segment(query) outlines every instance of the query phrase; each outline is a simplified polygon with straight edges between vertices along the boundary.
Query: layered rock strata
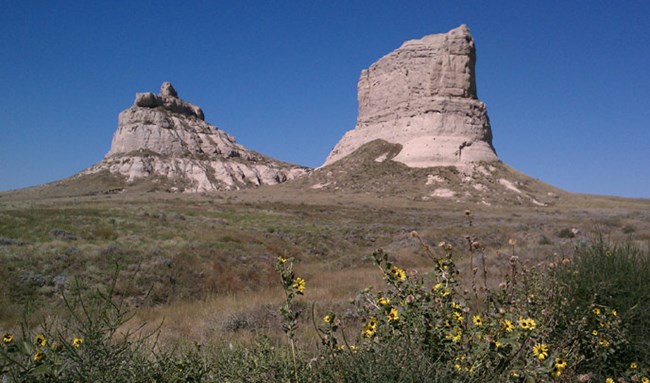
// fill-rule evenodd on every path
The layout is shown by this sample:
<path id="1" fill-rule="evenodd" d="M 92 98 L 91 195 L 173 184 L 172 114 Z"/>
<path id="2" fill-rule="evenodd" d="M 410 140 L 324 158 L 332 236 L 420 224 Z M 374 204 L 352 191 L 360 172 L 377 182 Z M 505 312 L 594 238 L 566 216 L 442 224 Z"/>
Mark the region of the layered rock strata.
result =
<path id="1" fill-rule="evenodd" d="M 475 75 L 476 56 L 474 42 L 469 30 L 464 24 L 446 33 L 427 36 L 418 40 L 407 41 L 401 47 L 385 56 L 362 72 L 358 84 L 358 97 L 359 111 L 356 127 L 345 134 L 329 155 L 324 164 L 328 165 L 348 155 L 366 143 L 379 139 L 402 145 L 403 149 L 394 159 L 411 167 L 459 166 L 481 161 L 497 161 L 498 157 L 492 145 L 492 134 L 485 104 L 477 98 Z"/>
<path id="2" fill-rule="evenodd" d="M 171 191 L 196 192 L 236 189 L 252 186 L 280 183 L 304 174 L 304 168 L 272 159 L 250 150 L 236 143 L 235 138 L 222 130 L 205 122 L 201 108 L 181 100 L 172 85 L 167 82 L 162 85 L 160 94 L 138 93 L 133 106 L 121 112 L 118 119 L 118 128 L 113 137 L 111 149 L 103 160 L 83 173 L 87 174 L 105 171 L 126 176 L 129 182 L 147 178 L 157 182 L 163 181 L 174 186 Z"/>

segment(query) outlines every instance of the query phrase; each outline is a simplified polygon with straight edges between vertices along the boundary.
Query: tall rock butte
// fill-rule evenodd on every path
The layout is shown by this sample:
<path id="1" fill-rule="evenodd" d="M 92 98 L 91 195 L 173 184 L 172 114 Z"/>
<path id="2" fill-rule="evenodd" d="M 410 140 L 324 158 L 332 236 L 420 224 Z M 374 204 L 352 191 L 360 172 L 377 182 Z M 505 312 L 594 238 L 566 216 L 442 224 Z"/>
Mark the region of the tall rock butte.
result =
<path id="1" fill-rule="evenodd" d="M 476 52 L 473 39 L 467 26 L 462 25 L 446 33 L 426 36 L 418 40 L 410 40 L 363 71 L 358 82 L 358 97 L 359 111 L 356 127 L 345 134 L 329 155 L 324 164 L 329 165 L 350 154 L 363 145 L 376 139 L 402 145 L 402 151 L 393 159 L 412 167 L 460 166 L 480 161 L 498 161 L 492 142 L 492 134 L 485 104 L 477 98 L 475 75 Z"/>
<path id="2" fill-rule="evenodd" d="M 172 185 L 170 191 L 195 192 L 236 189 L 266 184 L 277 184 L 301 175 L 305 172 L 304 168 L 272 159 L 237 144 L 234 138 L 222 130 L 205 122 L 203 111 L 198 107 L 180 99 L 175 89 L 169 82 L 164 82 L 159 95 L 151 93 L 137 93 L 134 104 L 119 114 L 118 128 L 113 137 L 111 149 L 102 161 L 81 173 L 81 175 L 107 171 L 113 174 L 125 176 L 129 182 L 145 179 Z"/>

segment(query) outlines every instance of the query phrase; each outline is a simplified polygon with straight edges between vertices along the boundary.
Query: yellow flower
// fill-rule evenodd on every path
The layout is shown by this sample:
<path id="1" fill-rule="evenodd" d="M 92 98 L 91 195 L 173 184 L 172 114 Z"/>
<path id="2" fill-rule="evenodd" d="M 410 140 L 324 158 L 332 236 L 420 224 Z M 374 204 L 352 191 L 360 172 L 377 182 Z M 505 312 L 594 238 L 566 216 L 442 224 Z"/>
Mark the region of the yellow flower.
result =
<path id="1" fill-rule="evenodd" d="M 368 323 L 364 326 L 362 333 L 363 337 L 367 337 L 365 338 L 371 337 L 376 333 L 377 323 L 376 319 L 374 317 L 369 319 Z"/>
<path id="2" fill-rule="evenodd" d="M 512 369 L 511 374 L 510 372 L 511 377 L 515 378 L 519 377 L 519 373 L 517 371 L 513 370 Z"/>
<path id="3" fill-rule="evenodd" d="M 387 317 L 389 321 L 395 321 L 399 319 L 399 313 L 397 309 L 392 307 Z"/>
<path id="4" fill-rule="evenodd" d="M 530 318 L 524 319 L 520 318 L 519 321 L 519 325 L 522 329 L 530 331 L 534 330 L 536 327 L 536 321 Z"/>
<path id="5" fill-rule="evenodd" d="M 277 260 L 280 264 L 283 264 L 287 262 L 287 259 L 281 256 L 279 256 L 278 255 Z"/>
<path id="6" fill-rule="evenodd" d="M 380 299 L 379 297 L 378 303 L 383 306 L 384 306 L 390 303 L 390 299 L 389 298 L 381 297 Z"/>
<path id="7" fill-rule="evenodd" d="M 481 315 L 476 315 L 472 317 L 472 320 L 475 325 L 480 327 L 482 324 L 482 320 L 480 316 Z"/>
<path id="8" fill-rule="evenodd" d="M 33 358 L 34 361 L 40 361 L 45 355 L 43 351 L 41 350 L 37 350 L 34 355 Z"/>
<path id="9" fill-rule="evenodd" d="M 324 316 L 323 321 L 326 323 L 330 323 L 332 322 L 332 318 L 329 314 Z"/>
<path id="10" fill-rule="evenodd" d="M 442 297 L 445 297 L 449 295 L 450 294 L 450 290 L 447 288 L 444 289 L 440 292 L 442 293 L 440 293 Z"/>
<path id="11" fill-rule="evenodd" d="M 507 332 L 511 332 L 514 331 L 514 326 L 512 322 L 510 320 L 506 319 L 503 322 L 503 327 Z"/>
<path id="12" fill-rule="evenodd" d="M 551 376 L 556 378 L 561 376 L 563 369 L 559 368 L 556 365 L 550 372 L 550 374 Z"/>
<path id="13" fill-rule="evenodd" d="M 462 336 L 462 330 L 459 328 L 455 328 L 451 330 L 450 331 L 450 332 L 445 335 L 445 338 L 452 341 L 453 342 L 457 343 L 461 340 Z M 464 355 L 463 358 L 464 360 Z"/>
<path id="14" fill-rule="evenodd" d="M 612 308 L 611 313 L 615 318 L 617 315 L 617 311 L 614 309 L 613 310 Z"/>
<path id="15" fill-rule="evenodd" d="M 15 337 L 11 334 L 7 333 L 3 336 L 3 341 L 5 344 L 9 344 L 13 342 L 14 338 Z"/>
<path id="16" fill-rule="evenodd" d="M 598 331 L 594 329 L 595 330 L 591 330 L 593 331 L 591 332 L 593 336 L 598 336 Z"/>
<path id="17" fill-rule="evenodd" d="M 47 339 L 42 335 L 40 334 L 35 337 L 35 342 L 39 347 L 43 347 L 46 345 L 47 341 Z"/>
<path id="18" fill-rule="evenodd" d="M 75 337 L 72 341 L 72 345 L 75 347 L 80 348 L 84 341 L 83 338 L 79 337 Z"/>
<path id="19" fill-rule="evenodd" d="M 563 359 L 559 357 L 555 359 L 554 367 L 559 369 L 562 370 L 567 367 L 567 362 Z"/>
<path id="20" fill-rule="evenodd" d="M 547 356 L 548 358 L 548 347 L 546 344 L 542 343 L 538 343 L 534 345 L 533 350 L 533 354 L 540 360 L 544 360 Z"/>
<path id="21" fill-rule="evenodd" d="M 610 377 L 606 378 L 606 379 L 605 383 L 614 383 L 614 380 Z"/>
<path id="22" fill-rule="evenodd" d="M 459 303 L 455 302 L 451 302 L 451 307 L 456 310 L 461 310 L 462 308 L 462 307 Z"/>
<path id="23" fill-rule="evenodd" d="M 293 284 L 293 288 L 296 289 L 299 294 L 301 294 L 304 292 L 306 285 L 305 279 L 298 277 L 294 280 Z"/>
<path id="24" fill-rule="evenodd" d="M 459 371 L 461 370 L 461 365 L 457 363 L 454 365 L 454 368 Z"/>
<path id="25" fill-rule="evenodd" d="M 433 287 L 432 290 L 436 291 L 442 288 L 443 286 L 443 284 L 439 282 L 440 283 L 436 283 Z"/>
<path id="26" fill-rule="evenodd" d="M 604 346 L 602 347 L 607 348 L 609 345 L 609 341 L 603 338 L 600 338 L 599 341 L 599 345 Z"/>
<path id="27" fill-rule="evenodd" d="M 649 378 L 644 376 L 644 377 L 641 378 L 641 383 L 650 383 L 650 379 Z"/>
<path id="28" fill-rule="evenodd" d="M 456 317 L 457 321 L 461 323 L 461 325 L 464 321 L 464 318 L 462 314 L 458 312 L 454 312 L 454 316 Z"/>
<path id="29" fill-rule="evenodd" d="M 638 367 L 636 362 L 632 362 L 630 365 L 630 369 L 637 369 L 637 367 Z"/>
<path id="30" fill-rule="evenodd" d="M 601 310 L 600 309 L 596 307 L 596 309 L 595 307 L 592 311 L 595 315 L 599 315 L 601 314 Z"/>
<path id="31" fill-rule="evenodd" d="M 395 266 L 392 266 L 390 271 L 393 276 L 397 279 L 402 281 L 406 279 L 406 274 L 404 270 L 399 268 Z"/>

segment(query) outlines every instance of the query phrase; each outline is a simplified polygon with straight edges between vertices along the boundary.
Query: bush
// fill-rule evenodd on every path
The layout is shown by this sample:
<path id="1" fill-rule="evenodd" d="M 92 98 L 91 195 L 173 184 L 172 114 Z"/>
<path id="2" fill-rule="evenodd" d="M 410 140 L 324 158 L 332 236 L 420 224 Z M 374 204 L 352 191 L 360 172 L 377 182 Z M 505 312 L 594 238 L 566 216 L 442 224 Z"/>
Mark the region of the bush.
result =
<path id="1" fill-rule="evenodd" d="M 605 312 L 598 307 L 610 307 L 622 323 L 625 341 L 616 352 L 611 354 L 607 361 L 608 369 L 624 369 L 633 362 L 650 363 L 650 292 L 648 288 L 650 283 L 650 255 L 648 250 L 643 251 L 631 241 L 620 244 L 610 244 L 601 237 L 597 237 L 591 244 L 579 246 L 576 250 L 572 263 L 558 270 L 556 277 L 564 289 L 563 295 L 569 302 L 566 318 L 570 321 L 576 321 L 584 317 L 593 318 L 593 310 Z M 600 329 L 602 323 L 596 323 L 591 331 Z"/>

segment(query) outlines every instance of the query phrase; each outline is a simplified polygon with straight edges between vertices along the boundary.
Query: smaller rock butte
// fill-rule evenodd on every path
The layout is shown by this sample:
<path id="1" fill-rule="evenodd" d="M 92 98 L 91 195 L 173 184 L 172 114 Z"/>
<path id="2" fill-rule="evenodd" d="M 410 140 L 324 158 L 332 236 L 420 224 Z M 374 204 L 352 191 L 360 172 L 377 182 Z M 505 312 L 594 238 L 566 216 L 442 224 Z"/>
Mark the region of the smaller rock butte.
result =
<path id="1" fill-rule="evenodd" d="M 237 143 L 233 137 L 222 130 L 205 122 L 201 108 L 181 100 L 171 83 L 164 82 L 159 95 L 137 92 L 134 105 L 119 114 L 118 128 L 113 137 L 111 149 L 102 161 L 80 174 L 90 174 L 104 171 L 125 176 L 129 182 L 146 178 L 167 180 L 174 184 L 173 191 L 196 192 L 235 189 L 266 184 L 277 184 L 301 175 L 305 172 L 304 168 L 272 159 L 250 150 Z"/>
<path id="2" fill-rule="evenodd" d="M 356 127 L 345 134 L 329 155 L 324 164 L 328 165 L 350 154 L 366 143 L 379 139 L 402 145 L 404 149 L 393 159 L 412 167 L 461 166 L 481 161 L 498 161 L 497 156 L 492 144 L 492 134 L 485 104 L 477 99 L 475 72 L 476 56 L 474 42 L 469 30 L 464 24 L 446 33 L 427 36 L 421 39 L 407 41 L 401 47 L 385 56 L 362 72 L 358 84 L 358 95 L 359 111 Z"/>

